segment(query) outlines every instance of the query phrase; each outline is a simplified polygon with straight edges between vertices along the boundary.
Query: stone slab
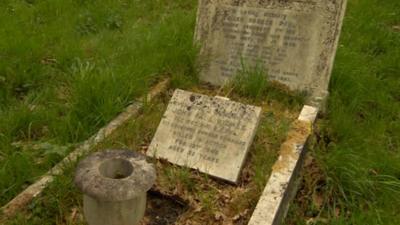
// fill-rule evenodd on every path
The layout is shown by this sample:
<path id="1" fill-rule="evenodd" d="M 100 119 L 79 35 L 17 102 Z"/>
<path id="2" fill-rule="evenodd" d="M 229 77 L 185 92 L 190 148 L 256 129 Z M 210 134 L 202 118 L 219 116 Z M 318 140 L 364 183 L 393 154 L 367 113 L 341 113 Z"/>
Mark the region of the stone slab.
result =
<path id="1" fill-rule="evenodd" d="M 243 65 L 257 66 L 266 70 L 270 79 L 284 83 L 292 89 L 306 91 L 314 98 L 324 98 L 327 94 L 332 67 L 339 37 L 346 4 L 346 0 L 315 0 L 293 1 L 271 0 L 267 1 L 251 0 L 199 0 L 199 4 L 195 38 L 202 46 L 200 56 L 201 71 L 200 76 L 202 80 L 217 85 L 222 85 L 234 77 Z"/>
<path id="2" fill-rule="evenodd" d="M 259 122 L 261 111 L 261 107 L 246 105 L 221 98 L 203 95 L 177 89 L 174 93 L 147 152 L 148 156 L 165 159 L 177 165 L 190 167 L 219 178 L 235 183 L 238 181 L 239 175 Z"/>
<path id="3" fill-rule="evenodd" d="M 297 191 L 299 175 L 303 162 L 304 156 L 306 151 L 305 149 L 306 143 L 312 131 L 312 127 L 318 114 L 318 109 L 310 106 L 304 106 L 297 121 L 293 123 L 285 141 L 281 147 L 278 159 L 274 165 L 270 177 L 248 224 L 249 225 L 281 225 L 286 215 L 291 201 Z"/>

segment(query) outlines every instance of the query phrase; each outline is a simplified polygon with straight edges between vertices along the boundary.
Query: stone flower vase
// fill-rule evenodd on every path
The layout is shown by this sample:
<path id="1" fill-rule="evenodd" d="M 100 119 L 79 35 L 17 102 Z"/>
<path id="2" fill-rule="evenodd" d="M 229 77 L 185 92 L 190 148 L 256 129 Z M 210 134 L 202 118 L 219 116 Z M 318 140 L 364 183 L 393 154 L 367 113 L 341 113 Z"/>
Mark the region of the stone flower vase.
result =
<path id="1" fill-rule="evenodd" d="M 136 225 L 143 218 L 146 206 L 146 196 L 147 192 L 155 182 L 156 174 L 154 167 L 150 164 L 146 162 L 146 157 L 133 151 L 119 150 L 106 150 L 92 154 L 80 162 L 77 167 L 74 181 L 77 186 L 83 193 L 83 205 L 85 218 L 89 225 Z"/>

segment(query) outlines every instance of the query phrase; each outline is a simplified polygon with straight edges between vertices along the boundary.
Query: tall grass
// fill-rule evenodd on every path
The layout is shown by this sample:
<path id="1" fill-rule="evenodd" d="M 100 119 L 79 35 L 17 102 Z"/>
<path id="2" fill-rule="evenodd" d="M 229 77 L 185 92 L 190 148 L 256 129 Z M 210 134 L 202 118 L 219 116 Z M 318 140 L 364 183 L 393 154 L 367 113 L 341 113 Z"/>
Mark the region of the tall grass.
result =
<path id="1" fill-rule="evenodd" d="M 115 0 L 74 0 L 70 1 L 54 0 L 2 0 L 0 6 L 0 205 L 5 203 L 57 161 L 65 150 L 85 139 L 119 112 L 136 97 L 144 93 L 150 85 L 165 74 L 172 75 L 175 87 L 192 81 L 183 79 L 196 73 L 195 61 L 196 49 L 192 44 L 195 16 L 196 0 L 153 0 L 143 1 Z M 306 224 L 306 220 L 319 224 L 400 224 L 398 210 L 400 206 L 400 140 L 400 34 L 400 2 L 396 0 L 350 0 L 332 79 L 327 112 L 320 121 L 317 134 L 311 146 L 311 154 L 316 158 L 320 173 L 317 180 L 311 170 L 306 175 L 306 179 L 312 179 L 307 187 L 310 193 L 300 196 L 292 209 L 288 220 L 288 224 Z M 256 75 L 242 91 L 257 97 L 263 91 L 270 95 L 283 96 L 282 92 L 266 90 Z M 314 195 L 321 195 L 323 204 L 318 209 L 314 208 Z M 280 98 L 289 103 L 297 99 Z M 255 160 L 256 165 L 263 165 L 259 160 Z M 50 146 L 50 150 L 39 146 Z"/>
<path id="2" fill-rule="evenodd" d="M 249 65 L 243 60 L 242 62 L 241 69 L 237 73 L 233 80 L 227 84 L 225 88 L 227 88 L 242 96 L 248 97 L 260 101 L 264 101 L 268 99 L 273 99 L 277 100 L 285 105 L 290 108 L 297 105 L 302 105 L 305 103 L 308 93 L 301 91 L 290 90 L 286 85 L 268 79 L 268 74 L 263 66 L 259 64 Z"/>
<path id="3" fill-rule="evenodd" d="M 154 1 L 106 0 L 93 1 L 89 0 L 75 0 L 71 1 L 53 0 L 34 1 L 5 0 L 0 2 L 0 197 L 0 206 L 8 201 L 25 186 L 33 181 L 61 158 L 62 152 L 56 157 L 37 147 L 44 143 L 54 146 L 53 152 L 71 146 L 86 139 L 118 113 L 135 98 L 145 93 L 148 87 L 165 75 L 176 73 L 193 76 L 196 70 L 194 64 L 197 49 L 192 45 L 192 40 L 195 18 L 195 1 L 176 1 L 158 0 Z"/>
<path id="4" fill-rule="evenodd" d="M 400 139 L 400 81 L 399 77 L 400 65 L 400 33 L 393 28 L 400 23 L 400 2 L 395 0 L 379 1 L 373 0 L 350 1 L 334 69 L 331 85 L 327 112 L 321 123 L 318 140 L 311 146 L 313 155 L 318 158 L 318 164 L 322 169 L 324 178 L 307 189 L 314 189 L 313 194 L 322 194 L 324 199 L 324 205 L 315 215 L 310 208 L 292 211 L 290 221 L 305 221 L 306 219 L 293 216 L 315 217 L 329 224 L 400 224 L 399 208 L 400 204 Z M 308 205 L 312 205 L 313 200 L 310 196 Z M 308 196 L 299 196 L 299 199 L 304 199 Z"/>
<path id="5" fill-rule="evenodd" d="M 246 65 L 244 61 L 242 61 L 242 65 L 235 78 L 232 82 L 236 92 L 244 96 L 255 98 L 259 98 L 265 94 L 268 88 L 268 76 L 266 71 L 263 67 L 258 64 L 252 66 Z"/>

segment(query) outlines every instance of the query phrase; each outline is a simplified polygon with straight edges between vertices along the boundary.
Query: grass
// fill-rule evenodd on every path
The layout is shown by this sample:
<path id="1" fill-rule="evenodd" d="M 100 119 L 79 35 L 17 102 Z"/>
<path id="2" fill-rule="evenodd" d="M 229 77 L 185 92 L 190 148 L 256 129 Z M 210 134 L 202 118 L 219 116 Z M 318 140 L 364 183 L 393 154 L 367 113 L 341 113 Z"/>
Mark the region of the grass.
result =
<path id="1" fill-rule="evenodd" d="M 278 82 L 268 80 L 268 74 L 262 66 L 258 65 L 253 66 L 249 66 L 243 61 L 241 67 L 234 79 L 223 88 L 229 89 L 235 93 L 245 97 L 255 99 L 260 101 L 266 98 L 269 99 L 279 99 L 280 102 L 290 107 L 297 105 L 304 105 L 306 101 L 308 94 L 305 92 L 289 90 L 287 86 Z"/>
<path id="2" fill-rule="evenodd" d="M 250 213 L 254 208 L 271 171 L 271 167 L 278 155 L 279 146 L 284 140 L 291 123 L 296 117 L 301 107 L 300 104 L 289 108 L 273 99 L 256 100 L 233 94 L 232 99 L 250 103 L 264 105 L 260 124 L 253 144 L 249 152 L 249 156 L 245 165 L 238 185 L 232 185 L 190 169 L 173 165 L 164 161 L 152 160 L 157 169 L 157 182 L 153 190 L 166 196 L 177 197 L 189 205 L 188 212 L 182 215 L 178 224 L 184 224 L 188 221 L 204 224 L 213 224 L 225 217 L 232 218 L 236 216 L 238 221 L 243 223 L 249 219 Z M 83 224 L 81 193 L 77 189 L 73 183 L 73 179 L 76 163 L 66 166 L 65 173 L 57 177 L 40 197 L 36 198 L 33 202 L 25 211 L 21 211 L 16 217 L 6 221 L 6 225 L 27 224 L 59 224 L 67 224 L 72 225 Z M 153 102 L 146 105 L 141 114 L 136 118 L 119 128 L 108 138 L 94 147 L 91 151 L 97 151 L 105 149 L 115 149 L 128 148 L 144 153 L 151 141 L 162 117 L 171 96 L 167 94 L 158 98 Z M 216 94 L 217 90 L 197 86 L 190 88 L 202 93 Z M 282 108 L 286 108 L 288 113 L 282 113 Z M 275 103 L 277 107 L 266 107 Z"/>
<path id="3" fill-rule="evenodd" d="M 268 85 L 268 76 L 264 68 L 258 65 L 251 67 L 247 66 L 242 61 L 242 68 L 241 68 L 233 81 L 233 85 L 236 92 L 242 95 L 257 99 L 261 97 L 267 91 Z"/>
<path id="4" fill-rule="evenodd" d="M 168 1 L 164 0 L 135 2 L 126 0 L 114 1 L 109 0 L 93 1 L 80 0 L 68 1 L 5 0 L 0 3 L 0 155 L 0 205 L 4 204 L 58 161 L 78 143 L 86 139 L 109 121 L 136 97 L 145 93 L 149 86 L 159 79 L 171 73 L 192 76 L 195 72 L 194 60 L 197 50 L 192 43 L 192 30 L 195 20 L 195 1 Z M 45 148 L 37 148 L 45 144 L 53 146 L 50 151 Z"/>
<path id="5" fill-rule="evenodd" d="M 327 110 L 319 122 L 315 137 L 309 147 L 314 161 L 307 169 L 301 190 L 297 197 L 296 204 L 292 207 L 287 224 L 304 224 L 308 221 L 313 224 L 400 224 L 400 217 L 398 213 L 400 193 L 400 82 L 399 78 L 400 64 L 400 33 L 393 28 L 400 24 L 400 2 L 393 0 L 382 1 L 370 0 L 363 1 L 349 1 L 348 9 L 339 46 L 333 73 Z"/>
<path id="6" fill-rule="evenodd" d="M 26 186 L 32 182 L 79 142 L 84 140 L 118 113 L 134 98 L 144 93 L 150 85 L 163 76 L 171 75 L 174 87 L 190 87 L 195 81 L 196 68 L 194 63 L 197 50 L 192 44 L 197 0 L 169 0 L 136 1 L 84 0 L 64 1 L 4 0 L 0 5 L 0 205 L 5 203 Z M 400 224 L 399 208 L 400 190 L 400 83 L 398 77 L 400 69 L 400 4 L 398 0 L 350 0 L 332 77 L 326 113 L 322 114 L 309 147 L 310 151 L 300 192 L 290 210 L 286 224 Z M 75 206 L 81 205 L 75 189 L 71 189 L 72 164 L 70 169 L 46 190 L 45 197 L 37 199 L 30 207 L 28 217 L 23 213 L 10 224 L 69 224 L 68 219 Z M 250 96 L 261 96 L 264 91 L 273 99 L 271 108 L 282 111 L 288 106 L 301 102 L 301 98 L 290 98 L 285 91 L 265 91 L 263 85 L 254 87 L 260 77 L 255 77 L 255 82 L 250 82 L 247 88 L 240 87 L 232 92 Z M 115 145 L 136 148 L 148 143 L 152 129 L 149 122 L 133 128 L 143 131 L 145 135 L 135 132 L 123 135 Z M 253 150 L 255 171 L 261 171 L 266 160 L 273 160 L 266 155 L 258 155 L 256 145 Z M 180 170 L 179 176 L 185 188 L 193 189 L 191 174 Z M 237 201 L 238 210 L 249 203 L 246 199 L 251 193 L 239 193 L 246 197 Z M 264 175 L 255 173 L 257 187 L 262 188 Z M 213 202 L 207 194 L 200 198 L 211 207 Z M 267 132 L 272 129 L 286 129 L 282 127 L 260 126 Z M 175 176 L 172 168 L 171 177 Z"/>

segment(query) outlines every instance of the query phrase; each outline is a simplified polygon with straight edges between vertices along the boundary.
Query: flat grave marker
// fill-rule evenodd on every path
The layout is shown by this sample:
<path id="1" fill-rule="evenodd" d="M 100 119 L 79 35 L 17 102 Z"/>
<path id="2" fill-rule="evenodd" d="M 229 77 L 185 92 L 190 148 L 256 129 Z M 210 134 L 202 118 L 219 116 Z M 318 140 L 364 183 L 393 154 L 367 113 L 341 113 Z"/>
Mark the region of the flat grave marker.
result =
<path id="1" fill-rule="evenodd" d="M 255 134 L 259 122 L 261 111 L 260 107 L 247 105 L 217 97 L 212 97 L 181 90 L 177 89 L 174 93 L 147 152 L 147 156 L 166 159 L 170 162 L 178 165 L 190 167 L 219 178 L 235 183 L 238 181 L 239 175 L 246 156 Z"/>
<path id="2" fill-rule="evenodd" d="M 202 63 L 200 76 L 202 80 L 219 86 L 232 79 L 242 67 L 242 65 L 253 66 L 258 66 L 266 70 L 270 79 L 278 81 L 285 84 L 294 90 L 307 91 L 314 98 L 324 98 L 327 94 L 331 72 L 340 32 L 346 4 L 346 0 L 304 0 L 300 1 L 290 0 L 285 1 L 279 0 L 260 1 L 254 0 L 199 0 L 199 4 L 195 38 L 202 46 L 200 54 Z"/>

